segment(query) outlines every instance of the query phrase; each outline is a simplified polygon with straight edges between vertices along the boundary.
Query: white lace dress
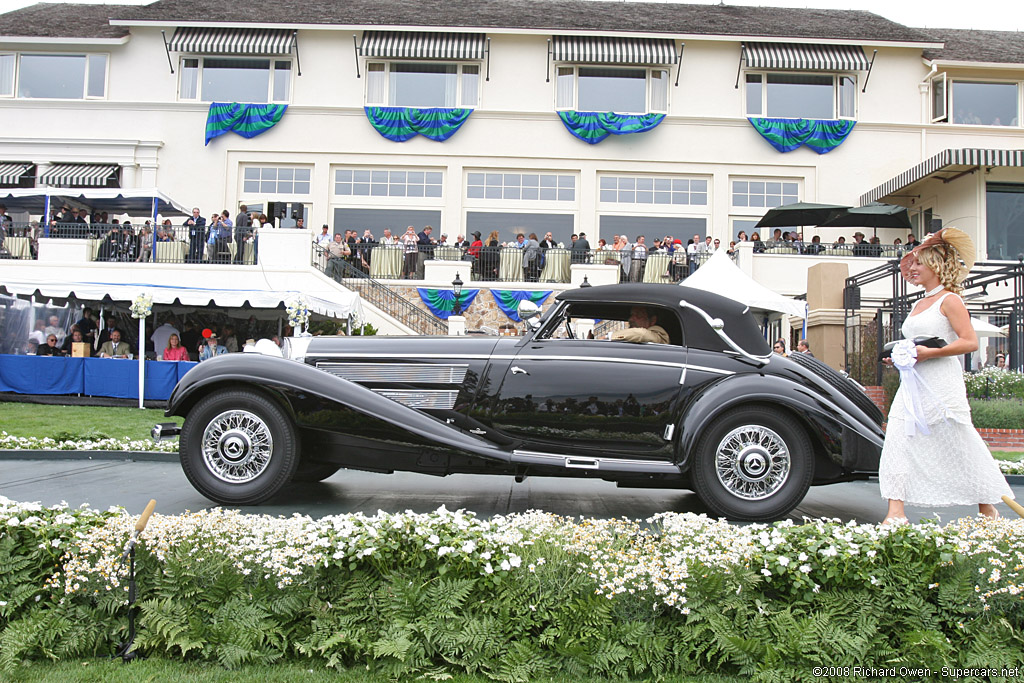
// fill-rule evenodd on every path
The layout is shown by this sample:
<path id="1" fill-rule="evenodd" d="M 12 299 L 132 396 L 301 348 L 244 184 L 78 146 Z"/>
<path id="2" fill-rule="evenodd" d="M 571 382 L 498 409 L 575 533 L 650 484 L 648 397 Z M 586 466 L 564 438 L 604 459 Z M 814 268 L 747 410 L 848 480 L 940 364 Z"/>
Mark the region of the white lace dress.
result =
<path id="1" fill-rule="evenodd" d="M 934 358 L 914 365 L 922 381 L 921 400 L 924 416 L 930 432 L 927 436 L 918 429 L 912 437 L 906 434 L 906 420 L 914 420 L 905 407 L 902 384 L 895 397 L 888 418 L 879 474 L 881 496 L 885 499 L 901 500 L 908 504 L 933 507 L 985 503 L 998 503 L 1003 495 L 1013 495 L 990 452 L 972 423 L 961 366 L 956 356 Z M 923 336 L 938 336 L 950 343 L 958 338 L 940 307 L 948 292 L 928 308 L 906 319 L 901 329 L 904 338 Z"/>

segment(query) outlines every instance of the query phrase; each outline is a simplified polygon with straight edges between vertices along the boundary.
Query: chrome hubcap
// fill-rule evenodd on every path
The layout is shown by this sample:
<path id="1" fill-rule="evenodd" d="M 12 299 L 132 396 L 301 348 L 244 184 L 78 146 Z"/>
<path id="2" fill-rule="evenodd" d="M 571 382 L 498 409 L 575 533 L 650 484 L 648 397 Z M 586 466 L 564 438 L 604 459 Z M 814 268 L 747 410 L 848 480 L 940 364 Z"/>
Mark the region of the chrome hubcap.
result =
<path id="1" fill-rule="evenodd" d="M 202 445 L 203 460 L 208 470 L 220 480 L 231 483 L 245 483 L 253 480 L 265 471 L 270 462 L 273 451 L 273 439 L 269 427 L 259 416 L 244 410 L 231 410 L 219 414 L 210 421 L 203 434 Z"/>
<path id="2" fill-rule="evenodd" d="M 760 425 L 745 425 L 732 430 L 720 441 L 715 454 L 715 470 L 719 481 L 731 495 L 747 500 L 760 500 L 769 497 L 778 491 L 787 481 L 791 466 L 791 455 L 785 442 L 775 431 Z"/>

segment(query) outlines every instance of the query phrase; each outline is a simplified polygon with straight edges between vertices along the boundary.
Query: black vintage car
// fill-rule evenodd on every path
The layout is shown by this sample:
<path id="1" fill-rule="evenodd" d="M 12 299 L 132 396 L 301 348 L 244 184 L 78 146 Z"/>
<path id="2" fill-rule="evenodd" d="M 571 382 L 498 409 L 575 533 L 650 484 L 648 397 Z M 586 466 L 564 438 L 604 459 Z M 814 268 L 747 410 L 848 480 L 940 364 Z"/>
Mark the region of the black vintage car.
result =
<path id="1" fill-rule="evenodd" d="M 882 415 L 857 384 L 807 355 L 773 356 L 747 307 L 715 294 L 671 285 L 626 284 L 575 289 L 561 293 L 543 317 L 532 317 L 524 337 L 319 337 L 291 339 L 288 359 L 251 353 L 225 355 L 202 363 L 183 378 L 171 396 L 166 414 L 184 416 L 179 449 L 184 472 L 198 491 L 221 504 L 254 504 L 266 501 L 290 481 L 319 481 L 344 468 L 384 472 L 508 474 L 520 481 L 528 476 L 599 477 L 625 487 L 691 488 L 714 513 L 738 520 L 772 520 L 788 514 L 802 499 L 810 486 L 858 478 L 877 470 L 883 436 Z M 610 331 L 624 326 L 639 306 L 668 334 L 668 343 L 612 342 Z M 525 316 L 538 313 L 528 305 L 521 308 Z"/>

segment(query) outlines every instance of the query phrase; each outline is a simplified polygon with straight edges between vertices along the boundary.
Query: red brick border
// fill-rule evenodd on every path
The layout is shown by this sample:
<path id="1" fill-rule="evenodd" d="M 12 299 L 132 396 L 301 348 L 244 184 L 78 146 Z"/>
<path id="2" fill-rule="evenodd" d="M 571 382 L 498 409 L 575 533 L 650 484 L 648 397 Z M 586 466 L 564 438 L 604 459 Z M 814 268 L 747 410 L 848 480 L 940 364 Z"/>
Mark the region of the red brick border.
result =
<path id="1" fill-rule="evenodd" d="M 989 448 L 999 450 L 1024 450 L 1024 429 L 994 429 L 980 428 L 978 432 Z M 868 386 L 864 388 L 868 396 L 885 415 L 884 405 L 885 397 L 883 386 Z"/>

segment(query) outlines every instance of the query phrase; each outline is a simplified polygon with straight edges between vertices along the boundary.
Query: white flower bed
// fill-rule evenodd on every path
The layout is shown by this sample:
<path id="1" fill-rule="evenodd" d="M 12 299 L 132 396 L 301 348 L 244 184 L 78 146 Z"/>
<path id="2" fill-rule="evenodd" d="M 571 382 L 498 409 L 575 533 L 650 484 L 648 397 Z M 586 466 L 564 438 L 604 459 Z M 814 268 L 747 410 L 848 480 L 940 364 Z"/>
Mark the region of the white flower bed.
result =
<path id="1" fill-rule="evenodd" d="M 1003 474 L 1009 474 L 1024 475 L 1024 461 L 998 461 L 999 467 Z"/>
<path id="2" fill-rule="evenodd" d="M 59 441 L 51 438 L 25 437 L 12 436 L 5 431 L 0 431 L 0 450 L 62 450 L 107 451 L 160 452 L 174 453 L 178 452 L 178 440 L 158 441 L 147 439 L 110 438 L 98 439 L 63 440 Z"/>

